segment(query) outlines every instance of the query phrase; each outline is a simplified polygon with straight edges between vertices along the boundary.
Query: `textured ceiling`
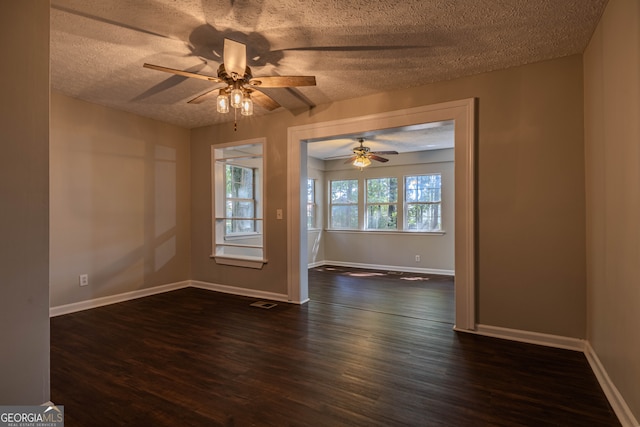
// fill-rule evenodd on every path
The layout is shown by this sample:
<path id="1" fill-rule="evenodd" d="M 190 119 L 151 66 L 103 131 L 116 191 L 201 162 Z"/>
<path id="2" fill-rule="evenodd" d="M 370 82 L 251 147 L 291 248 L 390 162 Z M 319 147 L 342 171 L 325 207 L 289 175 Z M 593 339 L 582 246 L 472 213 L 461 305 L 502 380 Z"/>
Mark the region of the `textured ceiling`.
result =
<path id="1" fill-rule="evenodd" d="M 271 97 L 290 110 L 304 109 L 330 102 L 394 89 L 414 86 L 579 53 L 584 50 L 606 4 L 606 0 L 404 0 L 400 1 L 348 0 L 51 0 L 51 88 L 70 96 L 189 128 L 231 121 L 234 114 L 221 115 L 215 112 L 215 103 L 187 104 L 188 100 L 211 89 L 211 82 L 172 75 L 141 67 L 146 62 L 215 76 L 221 58 L 223 39 L 227 37 L 247 44 L 248 62 L 255 76 L 282 75 L 316 75 L 317 86 L 292 89 L 264 89 Z M 257 106 L 255 115 L 269 114 Z"/>

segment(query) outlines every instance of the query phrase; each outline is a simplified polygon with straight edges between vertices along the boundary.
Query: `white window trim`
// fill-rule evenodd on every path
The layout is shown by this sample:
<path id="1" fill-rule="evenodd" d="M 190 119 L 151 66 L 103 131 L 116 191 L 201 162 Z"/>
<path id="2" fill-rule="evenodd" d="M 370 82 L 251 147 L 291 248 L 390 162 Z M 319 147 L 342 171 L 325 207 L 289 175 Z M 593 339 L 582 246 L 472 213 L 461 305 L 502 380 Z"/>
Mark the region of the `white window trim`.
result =
<path id="1" fill-rule="evenodd" d="M 442 180 L 442 172 L 434 172 L 432 173 L 428 173 L 404 175 L 402 178 L 402 188 L 403 210 L 402 229 L 407 232 L 430 233 L 438 233 L 443 232 L 445 225 L 445 219 L 443 213 L 443 204 L 442 195 L 443 191 Z M 439 175 L 441 180 L 440 193 L 440 202 L 406 202 L 406 178 L 416 176 L 431 176 L 433 175 Z M 422 204 L 426 205 L 431 204 L 440 204 L 440 220 L 441 226 L 439 230 L 428 231 L 420 230 L 409 230 L 407 226 L 407 221 L 408 217 L 407 214 L 409 205 L 419 205 Z"/>
<path id="2" fill-rule="evenodd" d="M 364 205 L 363 216 L 364 220 L 363 229 L 365 231 L 372 231 L 376 232 L 383 231 L 404 231 L 404 226 L 402 230 L 398 228 L 398 222 L 402 220 L 398 207 L 399 203 L 398 199 L 399 195 L 396 194 L 396 202 L 372 203 L 368 202 L 369 188 L 369 181 L 383 179 L 395 179 L 397 188 L 396 192 L 398 193 L 403 190 L 398 185 L 399 178 L 395 176 L 384 176 L 382 177 L 373 177 L 364 179 Z M 396 210 L 396 229 L 376 229 L 368 228 L 368 207 L 373 205 L 379 206 L 386 205 L 394 205 Z"/>
<path id="3" fill-rule="evenodd" d="M 265 157 L 266 149 L 266 137 L 257 138 L 220 144 L 211 145 L 211 151 L 210 155 L 211 163 L 211 215 L 212 233 L 211 238 L 212 252 L 209 258 L 213 258 L 217 264 L 257 269 L 261 269 L 268 261 L 266 254 L 266 231 L 264 225 L 261 228 L 262 232 L 250 233 L 239 235 L 225 236 L 225 242 L 250 236 L 262 236 L 262 245 L 258 246 L 262 248 L 262 256 L 256 256 L 232 255 L 226 254 L 220 255 L 216 254 L 216 247 L 226 245 L 223 243 L 217 243 L 216 238 L 216 221 L 220 219 L 216 217 L 216 170 L 215 166 L 216 162 L 215 150 L 244 145 L 262 144 L 262 163 L 261 178 L 259 184 L 262 209 L 260 220 L 264 222 L 264 216 L 267 211 L 266 204 L 265 190 L 266 186 L 265 183 L 267 174 Z M 226 246 L 232 246 L 232 243 Z"/>
<path id="4" fill-rule="evenodd" d="M 356 231 L 361 229 L 361 219 L 362 211 L 360 206 L 361 202 L 362 193 L 360 187 L 360 179 L 350 179 L 337 179 L 328 181 L 328 189 L 327 193 L 328 203 L 328 209 L 327 213 L 328 219 L 328 229 L 335 230 L 349 230 Z M 332 183 L 340 181 L 357 181 L 358 201 L 354 203 L 332 203 Z M 341 228 L 337 227 L 333 227 L 333 222 L 332 207 L 334 206 L 355 206 L 358 210 L 358 221 L 357 228 L 351 228 L 347 227 Z"/>

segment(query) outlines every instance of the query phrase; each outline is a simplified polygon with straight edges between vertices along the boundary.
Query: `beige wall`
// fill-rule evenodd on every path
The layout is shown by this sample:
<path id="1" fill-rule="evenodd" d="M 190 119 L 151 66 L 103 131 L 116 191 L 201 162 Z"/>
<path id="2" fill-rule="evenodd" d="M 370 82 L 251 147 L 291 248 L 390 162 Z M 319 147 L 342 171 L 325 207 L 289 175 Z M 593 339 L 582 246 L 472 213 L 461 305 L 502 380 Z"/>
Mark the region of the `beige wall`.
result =
<path id="1" fill-rule="evenodd" d="M 636 418 L 640 420 L 640 334 L 637 329 L 640 322 L 640 186 L 640 3 L 636 0 L 611 0 L 584 55 L 585 85 L 585 129 L 586 151 L 588 320 L 588 339 L 610 377 L 624 397 Z"/>
<path id="2" fill-rule="evenodd" d="M 189 279 L 190 245 L 189 130 L 77 100 L 53 91 L 51 100 L 50 183 L 51 207 L 50 211 L 51 237 L 50 245 L 51 267 L 50 271 L 51 303 L 53 307 L 185 280 Z M 89 274 L 89 286 L 79 287 L 79 274 Z"/>
<path id="3" fill-rule="evenodd" d="M 575 56 L 429 85 L 424 87 L 379 94 L 318 107 L 308 112 L 283 112 L 239 121 L 237 133 L 231 123 L 192 130 L 192 275 L 193 279 L 282 293 L 287 292 L 286 243 L 286 222 L 275 220 L 275 209 L 286 207 L 287 127 L 346 118 L 472 97 L 478 97 L 478 157 L 477 161 L 478 249 L 478 321 L 483 324 L 581 338 L 585 337 L 585 226 L 582 57 Z M 209 257 L 211 249 L 209 145 L 263 136 L 267 138 L 267 206 L 266 215 L 268 264 L 261 271 L 216 265 Z"/>
<path id="4" fill-rule="evenodd" d="M 0 142 L 2 150 L 0 157 L 0 369 L 0 405 L 34 405 L 49 401 L 49 302 L 48 283 L 49 263 L 48 244 L 49 234 L 48 213 L 49 67 L 49 1 L 2 1 L 0 5 L 0 49 L 3 63 L 0 84 Z"/>

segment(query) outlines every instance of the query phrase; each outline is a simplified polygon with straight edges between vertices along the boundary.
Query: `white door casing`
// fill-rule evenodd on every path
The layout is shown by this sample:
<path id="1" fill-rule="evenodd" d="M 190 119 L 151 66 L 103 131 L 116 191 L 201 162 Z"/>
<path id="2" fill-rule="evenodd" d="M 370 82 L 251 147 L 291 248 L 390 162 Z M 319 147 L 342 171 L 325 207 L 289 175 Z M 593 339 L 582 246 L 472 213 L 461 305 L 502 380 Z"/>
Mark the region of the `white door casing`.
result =
<path id="1" fill-rule="evenodd" d="M 287 195 L 288 270 L 288 300 L 300 304 L 308 302 L 307 247 L 306 221 L 301 220 L 306 216 L 306 186 L 307 141 L 313 139 L 448 120 L 454 120 L 455 146 L 454 150 L 455 172 L 455 320 L 454 329 L 462 331 L 475 330 L 475 143 L 475 98 L 460 100 L 358 117 L 291 127 L 288 130 Z"/>

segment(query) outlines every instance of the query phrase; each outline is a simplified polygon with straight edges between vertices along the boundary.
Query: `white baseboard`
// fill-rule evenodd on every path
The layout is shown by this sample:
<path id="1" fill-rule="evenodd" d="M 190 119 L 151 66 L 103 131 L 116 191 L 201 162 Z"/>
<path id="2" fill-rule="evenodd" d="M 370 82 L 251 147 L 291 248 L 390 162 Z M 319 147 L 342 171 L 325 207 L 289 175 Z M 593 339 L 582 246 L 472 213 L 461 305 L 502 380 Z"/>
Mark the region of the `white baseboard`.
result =
<path id="1" fill-rule="evenodd" d="M 231 294 L 235 295 L 244 296 L 283 302 L 289 302 L 288 295 L 270 292 L 255 290 L 227 285 L 223 285 L 206 282 L 190 280 L 190 286 L 202 289 Z"/>
<path id="2" fill-rule="evenodd" d="M 412 272 L 414 273 L 429 274 L 453 276 L 455 275 L 454 270 L 423 268 L 399 266 L 371 264 L 346 262 L 326 260 L 318 263 L 314 263 L 313 267 L 309 266 L 311 268 L 326 265 L 330 265 L 346 267 L 368 269 L 388 271 Z"/>
<path id="3" fill-rule="evenodd" d="M 54 317 L 126 301 L 171 291 L 188 287 L 192 287 L 230 294 L 284 302 L 289 302 L 287 294 L 282 294 L 262 291 L 198 281 L 187 280 L 185 281 L 128 292 L 59 306 L 50 307 L 50 317 Z"/>
<path id="4" fill-rule="evenodd" d="M 170 284 L 153 287 L 124 293 L 103 297 L 93 299 L 59 306 L 50 307 L 50 317 L 53 317 L 76 312 L 99 307 L 112 304 L 126 301 L 184 288 L 190 285 L 189 281 L 183 281 Z"/>
<path id="5" fill-rule="evenodd" d="M 514 329 L 478 324 L 475 331 L 462 330 L 465 332 L 470 332 L 482 335 L 522 342 L 583 352 L 585 348 L 585 340 L 574 338 L 554 335 Z"/>
<path id="6" fill-rule="evenodd" d="M 607 398 L 623 427 L 638 427 L 640 424 L 636 419 L 628 406 L 609 376 L 591 345 L 587 341 L 584 353 L 595 375 Z"/>

